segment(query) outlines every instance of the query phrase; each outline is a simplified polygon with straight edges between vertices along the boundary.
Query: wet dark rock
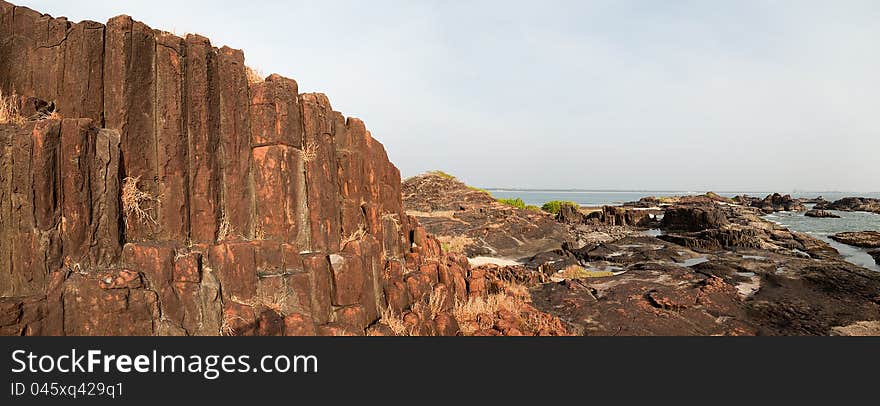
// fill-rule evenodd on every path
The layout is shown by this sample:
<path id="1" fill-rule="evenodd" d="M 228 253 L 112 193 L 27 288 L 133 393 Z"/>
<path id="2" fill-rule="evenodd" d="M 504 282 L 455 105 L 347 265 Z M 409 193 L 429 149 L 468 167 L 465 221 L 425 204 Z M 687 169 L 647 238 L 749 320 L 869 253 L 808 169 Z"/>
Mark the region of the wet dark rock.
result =
<path id="1" fill-rule="evenodd" d="M 699 205 L 695 206 L 676 206 L 666 209 L 661 226 L 664 230 L 681 231 L 699 231 L 720 228 L 729 224 L 729 222 L 723 211 L 713 205 Z"/>
<path id="2" fill-rule="evenodd" d="M 867 252 L 869 253 L 868 254 L 872 256 L 877 264 L 880 265 L 880 250 L 871 250 Z"/>
<path id="3" fill-rule="evenodd" d="M 833 213 L 829 211 L 823 210 L 812 209 L 812 210 L 807 211 L 804 215 L 808 217 L 821 218 L 841 218 L 840 216 Z"/>
<path id="4" fill-rule="evenodd" d="M 880 199 L 874 198 L 851 197 L 847 197 L 833 202 L 822 202 L 816 204 L 815 209 L 828 210 L 851 211 L 860 211 L 871 212 L 880 214 Z"/>
<path id="5" fill-rule="evenodd" d="M 807 209 L 803 202 L 798 199 L 794 199 L 789 195 L 782 195 L 778 193 L 774 193 L 765 197 L 764 199 L 753 198 L 746 195 L 737 196 L 734 200 L 740 204 L 761 209 L 764 213 L 771 213 L 781 211 L 806 211 Z"/>
<path id="6" fill-rule="evenodd" d="M 843 232 L 830 236 L 830 238 L 841 243 L 864 248 L 880 248 L 880 232 L 874 231 L 862 231 L 860 232 Z"/>

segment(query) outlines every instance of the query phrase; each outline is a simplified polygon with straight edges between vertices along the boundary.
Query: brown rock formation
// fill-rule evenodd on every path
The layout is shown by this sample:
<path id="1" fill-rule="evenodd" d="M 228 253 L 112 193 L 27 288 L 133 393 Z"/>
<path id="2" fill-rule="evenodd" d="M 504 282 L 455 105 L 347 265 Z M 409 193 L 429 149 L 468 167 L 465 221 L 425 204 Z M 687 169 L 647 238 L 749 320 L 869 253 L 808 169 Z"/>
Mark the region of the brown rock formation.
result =
<path id="1" fill-rule="evenodd" d="M 782 195 L 778 193 L 766 196 L 764 199 L 753 198 L 745 195 L 737 196 L 734 200 L 742 205 L 754 207 L 760 209 L 765 213 L 769 213 L 781 211 L 807 211 L 806 206 L 799 199 L 795 199 L 788 195 Z"/>
<path id="2" fill-rule="evenodd" d="M 650 227 L 656 225 L 655 216 L 663 212 L 659 210 L 650 210 L 639 208 L 611 206 L 604 206 L 597 210 L 584 213 L 580 209 L 569 206 L 563 206 L 556 216 L 557 221 L 567 224 L 577 225 L 578 224 L 586 224 L 616 226 L 645 227 Z"/>
<path id="3" fill-rule="evenodd" d="M 460 251 L 470 256 L 484 255 L 517 258 L 528 257 L 540 252 L 560 247 L 564 241 L 575 238 L 566 226 L 555 221 L 551 215 L 544 212 L 515 208 L 498 202 L 486 192 L 470 188 L 456 179 L 432 173 L 428 173 L 407 179 L 403 182 L 403 202 L 408 214 L 417 218 L 430 233 L 440 236 L 447 243 L 460 241 Z"/>
<path id="4" fill-rule="evenodd" d="M 557 283 L 544 283 L 531 292 L 535 307 L 564 320 L 571 332 L 588 335 L 816 335 L 840 334 L 850 326 L 873 325 L 880 319 L 880 274 L 845 261 L 827 244 L 807 235 L 790 231 L 761 218 L 759 209 L 718 204 L 716 208 L 701 204 L 696 211 L 693 205 L 673 206 L 668 210 L 681 218 L 674 223 L 686 225 L 689 231 L 669 229 L 661 237 L 631 236 L 615 241 L 564 249 L 539 255 L 529 262 L 533 274 L 544 274 Z M 872 330 L 856 329 L 855 333 L 870 334 Z"/>
<path id="5" fill-rule="evenodd" d="M 821 218 L 840 218 L 840 216 L 833 213 L 829 211 L 823 210 L 812 209 L 812 210 L 807 211 L 804 215 L 808 217 Z"/>
<path id="6" fill-rule="evenodd" d="M 872 256 L 877 264 L 880 265 L 880 250 L 871 250 L 867 252 L 869 253 L 868 254 Z"/>
<path id="7" fill-rule="evenodd" d="M 859 247 L 868 248 L 880 248 L 880 232 L 874 231 L 862 231 L 860 232 L 844 232 L 831 235 L 830 238 L 836 241 L 846 244 Z"/>
<path id="8" fill-rule="evenodd" d="M 465 258 L 443 253 L 438 242 L 402 210 L 400 173 L 361 121 L 335 112 L 323 94 L 298 94 L 297 82 L 274 74 L 261 83 L 248 83 L 242 51 L 213 47 L 207 39 L 193 34 L 183 38 L 155 30 L 127 16 L 114 17 L 105 25 L 89 21 L 74 23 L 0 1 L 0 90 L 46 101 L 63 117 L 0 127 L 0 335 L 277 335 L 358 334 L 381 331 L 388 321 L 379 317 L 389 309 L 424 321 L 424 334 L 457 334 L 456 319 L 424 311 L 429 297 L 463 300 L 476 294 L 467 285 L 473 276 Z"/>
<path id="9" fill-rule="evenodd" d="M 815 208 L 825 210 L 854 211 L 860 211 L 871 212 L 880 214 L 880 199 L 872 198 L 848 197 L 832 202 L 824 201 L 816 204 Z"/>

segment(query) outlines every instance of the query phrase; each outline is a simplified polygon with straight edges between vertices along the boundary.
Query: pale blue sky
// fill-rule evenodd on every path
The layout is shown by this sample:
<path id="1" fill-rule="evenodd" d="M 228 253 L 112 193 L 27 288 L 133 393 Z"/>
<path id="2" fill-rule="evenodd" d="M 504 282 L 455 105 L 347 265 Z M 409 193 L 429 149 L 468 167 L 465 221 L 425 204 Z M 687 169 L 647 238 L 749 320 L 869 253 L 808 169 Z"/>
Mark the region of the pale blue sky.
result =
<path id="1" fill-rule="evenodd" d="M 443 169 L 479 186 L 612 189 L 760 190 L 819 190 L 880 191 L 880 1 L 622 1 L 289 1 L 165 1 L 18 0 L 13 2 L 58 16 L 102 21 L 124 12 L 156 28 L 182 33 L 193 32 L 209 36 L 215 44 L 244 49 L 248 63 L 267 74 L 275 72 L 297 79 L 301 90 L 326 92 L 337 111 L 364 119 L 374 136 L 384 143 L 392 160 L 406 177 L 430 169 Z"/>

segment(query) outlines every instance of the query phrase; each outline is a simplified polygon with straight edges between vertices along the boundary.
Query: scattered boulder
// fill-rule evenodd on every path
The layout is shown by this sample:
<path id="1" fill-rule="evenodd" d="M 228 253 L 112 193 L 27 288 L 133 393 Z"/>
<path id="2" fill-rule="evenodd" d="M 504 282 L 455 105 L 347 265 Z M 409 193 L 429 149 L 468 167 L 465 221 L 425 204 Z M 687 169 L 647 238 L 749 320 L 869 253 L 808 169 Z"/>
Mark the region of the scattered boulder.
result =
<path id="1" fill-rule="evenodd" d="M 596 224 L 615 226 L 650 227 L 655 220 L 657 214 L 662 213 L 658 210 L 654 210 L 638 209 L 629 207 L 603 206 L 601 210 L 592 212 L 585 216 L 584 221 Z"/>
<path id="2" fill-rule="evenodd" d="M 852 197 L 847 197 L 833 202 L 821 202 L 816 204 L 814 208 L 824 210 L 855 211 L 871 212 L 880 214 L 880 199 L 874 198 Z"/>
<path id="3" fill-rule="evenodd" d="M 808 217 L 821 218 L 841 218 L 840 216 L 829 211 L 823 210 L 812 209 L 812 210 L 807 211 L 804 215 Z"/>
<path id="4" fill-rule="evenodd" d="M 700 231 L 710 229 L 717 229 L 726 226 L 729 222 L 723 211 L 712 205 L 699 205 L 695 206 L 675 206 L 667 209 L 662 220 L 661 226 L 664 230 L 681 231 Z"/>
<path id="5" fill-rule="evenodd" d="M 746 195 L 737 196 L 734 200 L 738 203 L 743 205 L 757 208 L 761 210 L 765 213 L 771 213 L 781 211 L 797 211 L 801 212 L 807 210 L 806 206 L 799 199 L 795 199 L 788 195 L 782 195 L 778 193 L 774 193 L 765 197 L 764 199 L 753 198 Z"/>

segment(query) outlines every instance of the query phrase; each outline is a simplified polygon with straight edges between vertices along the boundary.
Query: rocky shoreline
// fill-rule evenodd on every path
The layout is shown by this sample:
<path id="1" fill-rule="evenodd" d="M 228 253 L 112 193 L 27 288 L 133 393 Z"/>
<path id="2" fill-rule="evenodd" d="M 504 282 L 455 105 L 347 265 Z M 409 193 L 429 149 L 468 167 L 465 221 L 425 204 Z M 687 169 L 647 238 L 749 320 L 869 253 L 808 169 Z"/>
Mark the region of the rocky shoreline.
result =
<path id="1" fill-rule="evenodd" d="M 804 233 L 793 231 L 765 219 L 764 215 L 778 211 L 808 211 L 803 201 L 774 193 L 762 199 L 742 196 L 731 199 L 712 194 L 659 199 L 650 197 L 618 207 L 562 209 L 552 218 L 568 227 L 568 238 L 558 241 L 558 247 L 524 258 L 518 266 L 494 267 L 529 283 L 533 306 L 562 320 L 571 333 L 587 335 L 856 335 L 880 333 L 880 274 L 845 261 L 831 245 Z M 873 241 L 873 233 L 853 233 L 859 241 Z M 516 239 L 516 229 L 499 226 L 501 231 Z M 443 230 L 425 226 L 442 239 Z M 833 207 L 851 207 L 847 202 L 833 202 Z M 418 189 L 411 189 L 413 195 L 404 203 L 415 201 Z M 471 207 L 476 213 L 485 208 Z M 871 251 L 876 259 L 880 250 Z"/>

